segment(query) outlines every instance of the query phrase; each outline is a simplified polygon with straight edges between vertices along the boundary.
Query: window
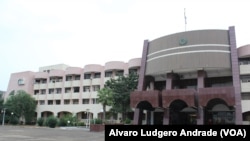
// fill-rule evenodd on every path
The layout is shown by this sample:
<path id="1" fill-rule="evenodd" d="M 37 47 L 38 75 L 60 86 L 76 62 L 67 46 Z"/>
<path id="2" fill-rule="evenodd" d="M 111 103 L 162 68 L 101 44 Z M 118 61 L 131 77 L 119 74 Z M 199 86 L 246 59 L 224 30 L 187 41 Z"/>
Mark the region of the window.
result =
<path id="1" fill-rule="evenodd" d="M 112 75 L 112 71 L 109 71 L 105 72 L 105 77 L 111 77 Z"/>
<path id="2" fill-rule="evenodd" d="M 35 90 L 34 92 L 34 96 L 35 95 L 39 94 L 39 90 Z"/>
<path id="3" fill-rule="evenodd" d="M 62 90 L 61 88 L 56 88 L 56 94 L 60 94 Z"/>
<path id="4" fill-rule="evenodd" d="M 94 104 L 98 104 L 99 103 L 97 98 L 93 98 L 95 99 L 92 99 L 92 103 Z"/>
<path id="5" fill-rule="evenodd" d="M 41 83 L 43 84 L 47 83 L 47 79 L 41 79 Z"/>
<path id="6" fill-rule="evenodd" d="M 90 92 L 90 86 L 84 86 L 83 88 L 83 92 Z"/>
<path id="7" fill-rule="evenodd" d="M 241 76 L 240 78 L 242 82 L 242 83 L 246 83 L 250 82 L 250 76 L 248 75 L 246 76 Z"/>
<path id="8" fill-rule="evenodd" d="M 89 104 L 89 99 L 82 99 L 82 104 Z"/>
<path id="9" fill-rule="evenodd" d="M 56 101 L 56 105 L 60 105 L 61 104 L 61 100 L 56 100 L 55 103 Z"/>
<path id="10" fill-rule="evenodd" d="M 50 81 L 51 83 L 62 82 L 63 78 L 61 77 L 50 77 Z"/>
<path id="11" fill-rule="evenodd" d="M 100 78 L 101 77 L 101 73 L 94 73 L 94 78 Z"/>
<path id="12" fill-rule="evenodd" d="M 98 91 L 100 89 L 100 85 L 93 85 L 93 91 Z"/>
<path id="13" fill-rule="evenodd" d="M 78 87 L 74 87 L 73 90 L 74 88 L 74 93 L 76 93 L 80 92 L 80 88 Z"/>
<path id="14" fill-rule="evenodd" d="M 80 75 L 76 75 L 75 78 L 75 80 L 80 80 Z"/>
<path id="15" fill-rule="evenodd" d="M 71 88 L 65 88 L 65 93 L 70 93 L 71 92 Z"/>
<path id="16" fill-rule="evenodd" d="M 66 81 L 71 81 L 72 80 L 72 76 L 66 76 Z"/>
<path id="17" fill-rule="evenodd" d="M 123 76 L 124 72 L 123 70 L 118 70 L 120 71 L 116 71 L 116 76 Z"/>
<path id="18" fill-rule="evenodd" d="M 240 58 L 239 61 L 239 65 L 246 65 L 250 64 L 250 58 Z"/>
<path id="19" fill-rule="evenodd" d="M 91 78 L 91 74 L 84 74 L 84 79 L 90 79 Z"/>
<path id="20" fill-rule="evenodd" d="M 70 100 L 66 99 L 68 100 L 64 100 L 64 104 L 66 105 L 70 104 Z"/>
<path id="21" fill-rule="evenodd" d="M 50 94 L 54 93 L 54 89 L 49 89 L 49 94 Z"/>
<path id="22" fill-rule="evenodd" d="M 35 84 L 40 84 L 40 80 L 39 79 L 35 79 Z"/>
<path id="23" fill-rule="evenodd" d="M 41 92 L 41 94 L 46 94 L 46 89 L 42 89 Z"/>
<path id="24" fill-rule="evenodd" d="M 79 104 L 79 100 L 77 99 L 73 99 L 73 104 Z"/>
<path id="25" fill-rule="evenodd" d="M 45 101 L 44 100 L 40 100 L 39 103 L 41 105 L 45 105 Z"/>
<path id="26" fill-rule="evenodd" d="M 18 81 L 18 85 L 24 85 L 24 80 L 23 79 L 19 79 Z"/>
<path id="27" fill-rule="evenodd" d="M 53 105 L 53 100 L 48 100 L 48 105 Z"/>

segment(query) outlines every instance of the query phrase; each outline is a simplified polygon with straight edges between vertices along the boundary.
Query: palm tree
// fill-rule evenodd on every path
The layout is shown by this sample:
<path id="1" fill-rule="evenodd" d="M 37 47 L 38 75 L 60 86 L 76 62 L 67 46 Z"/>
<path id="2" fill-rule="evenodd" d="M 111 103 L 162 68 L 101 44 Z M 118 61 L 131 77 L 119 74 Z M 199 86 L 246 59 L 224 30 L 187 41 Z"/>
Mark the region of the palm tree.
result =
<path id="1" fill-rule="evenodd" d="M 97 93 L 98 97 L 98 102 L 102 104 L 103 108 L 103 119 L 105 123 L 106 117 L 106 106 L 111 106 L 113 101 L 112 98 L 113 100 L 113 93 L 111 89 L 107 88 L 103 87 L 105 88 L 101 88 L 103 89 L 98 90 L 98 95 Z"/>

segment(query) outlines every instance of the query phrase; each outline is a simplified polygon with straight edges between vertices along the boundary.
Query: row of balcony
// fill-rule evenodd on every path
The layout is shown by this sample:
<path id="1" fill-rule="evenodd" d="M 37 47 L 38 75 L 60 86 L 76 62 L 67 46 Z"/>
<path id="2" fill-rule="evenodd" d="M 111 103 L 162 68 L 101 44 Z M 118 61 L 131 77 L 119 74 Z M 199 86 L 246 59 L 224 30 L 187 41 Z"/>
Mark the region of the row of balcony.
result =
<path id="1" fill-rule="evenodd" d="M 48 94 L 40 95 L 42 94 L 38 95 L 33 95 L 33 96 L 36 100 L 49 99 L 53 100 L 54 99 L 72 99 L 87 98 L 97 98 L 98 96 L 97 97 L 97 92 L 92 92 L 94 93 L 71 93 L 67 94 L 69 93 L 59 94 Z"/>

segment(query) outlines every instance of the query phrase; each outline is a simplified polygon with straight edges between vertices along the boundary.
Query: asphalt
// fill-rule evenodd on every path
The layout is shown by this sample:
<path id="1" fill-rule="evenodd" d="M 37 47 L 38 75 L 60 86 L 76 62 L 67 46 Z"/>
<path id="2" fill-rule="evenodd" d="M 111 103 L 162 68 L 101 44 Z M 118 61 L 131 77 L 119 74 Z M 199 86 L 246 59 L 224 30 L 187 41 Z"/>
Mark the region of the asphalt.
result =
<path id="1" fill-rule="evenodd" d="M 51 128 L 47 127 L 31 126 L 10 126 L 6 125 L 4 126 L 0 126 L 0 141 L 103 141 L 105 140 L 104 131 L 100 132 L 90 132 L 89 129 L 81 127 L 65 127 Z"/>

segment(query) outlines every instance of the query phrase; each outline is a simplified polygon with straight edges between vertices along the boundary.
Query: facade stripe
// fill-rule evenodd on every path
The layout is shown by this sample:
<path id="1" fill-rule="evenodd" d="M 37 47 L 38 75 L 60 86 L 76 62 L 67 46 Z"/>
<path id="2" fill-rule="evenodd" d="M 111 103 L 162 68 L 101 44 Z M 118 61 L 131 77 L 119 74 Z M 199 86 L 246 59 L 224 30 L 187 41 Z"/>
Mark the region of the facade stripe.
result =
<path id="1" fill-rule="evenodd" d="M 195 44 L 197 45 L 192 45 L 177 47 L 173 47 L 166 49 L 161 50 L 148 54 L 148 58 L 149 57 L 156 54 L 172 50 L 183 49 L 183 48 L 198 47 L 205 47 L 209 46 L 220 47 L 225 47 L 229 48 L 230 46 L 226 44 Z"/>
<path id="2" fill-rule="evenodd" d="M 176 55 L 184 54 L 197 53 L 230 53 L 230 51 L 218 50 L 198 50 L 196 51 L 192 51 L 182 52 L 167 54 L 163 55 L 152 58 L 147 60 L 147 62 L 149 62 L 153 60 L 165 57 Z"/>

